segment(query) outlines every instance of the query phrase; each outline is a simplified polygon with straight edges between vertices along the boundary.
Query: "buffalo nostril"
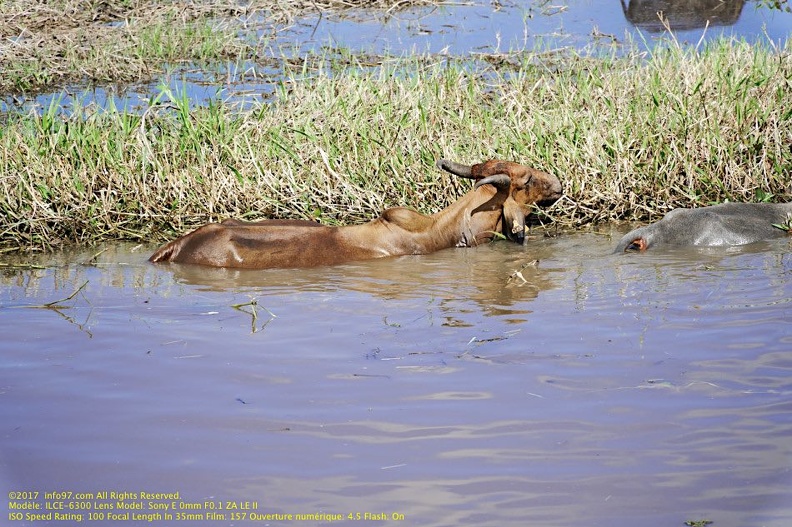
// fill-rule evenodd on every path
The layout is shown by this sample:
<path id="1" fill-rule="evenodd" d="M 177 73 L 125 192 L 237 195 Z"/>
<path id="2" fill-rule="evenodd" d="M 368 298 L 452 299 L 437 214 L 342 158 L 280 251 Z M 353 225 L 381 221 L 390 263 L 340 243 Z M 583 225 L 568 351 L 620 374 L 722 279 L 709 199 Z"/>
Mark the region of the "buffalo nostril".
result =
<path id="1" fill-rule="evenodd" d="M 520 227 L 518 231 L 515 227 L 515 231 L 511 232 L 508 237 L 510 240 L 520 244 L 524 244 L 525 240 L 525 229 Z"/>

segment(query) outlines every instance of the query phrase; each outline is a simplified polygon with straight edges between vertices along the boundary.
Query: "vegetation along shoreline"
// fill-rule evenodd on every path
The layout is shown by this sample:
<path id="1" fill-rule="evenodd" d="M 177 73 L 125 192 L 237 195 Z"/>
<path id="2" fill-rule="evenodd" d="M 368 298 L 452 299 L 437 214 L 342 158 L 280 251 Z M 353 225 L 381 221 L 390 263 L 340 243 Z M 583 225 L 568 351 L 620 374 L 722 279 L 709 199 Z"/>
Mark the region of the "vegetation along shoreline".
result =
<path id="1" fill-rule="evenodd" d="M 207 222 L 233 218 L 252 220 L 271 218 L 312 219 L 330 225 L 366 222 L 390 206 L 408 206 L 428 215 L 443 209 L 469 189 L 435 168 L 436 160 L 447 156 L 467 163 L 490 158 L 510 159 L 556 175 L 564 185 L 564 197 L 545 213 L 557 228 L 572 229 L 613 220 L 647 221 L 659 218 L 670 209 L 733 201 L 791 201 L 792 189 L 792 47 L 722 39 L 697 48 L 664 44 L 647 53 L 622 53 L 595 57 L 569 52 L 559 57 L 540 52 L 514 52 L 490 68 L 470 68 L 470 59 L 418 54 L 378 58 L 376 67 L 367 67 L 353 57 L 306 56 L 300 69 L 285 62 L 274 96 L 242 109 L 219 101 L 193 108 L 182 92 L 162 86 L 144 111 L 86 106 L 63 115 L 55 104 L 41 112 L 6 112 L 0 130 L 0 246 L 2 251 L 51 249 L 66 243 L 94 243 L 112 238 L 157 243 Z"/>

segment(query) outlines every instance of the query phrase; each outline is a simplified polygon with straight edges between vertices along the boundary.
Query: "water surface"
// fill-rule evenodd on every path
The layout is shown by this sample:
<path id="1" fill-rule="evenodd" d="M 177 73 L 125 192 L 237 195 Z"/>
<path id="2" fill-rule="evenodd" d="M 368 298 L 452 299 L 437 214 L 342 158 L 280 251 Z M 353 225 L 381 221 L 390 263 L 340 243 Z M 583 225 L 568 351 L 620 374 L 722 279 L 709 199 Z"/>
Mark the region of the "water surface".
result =
<path id="1" fill-rule="evenodd" d="M 283 78 L 283 62 L 286 58 L 299 65 L 306 56 L 328 57 L 342 63 L 352 54 L 365 56 L 354 63 L 378 63 L 383 56 L 398 57 L 418 53 L 474 59 L 493 54 L 574 50 L 584 53 L 611 55 L 633 49 L 646 50 L 670 41 L 694 47 L 724 37 L 783 47 L 792 32 L 792 13 L 786 11 L 786 1 L 777 8 L 769 7 L 770 2 L 735 0 L 689 0 L 682 2 L 667 0 L 569 0 L 559 2 L 524 0 L 475 0 L 430 7 L 409 7 L 402 9 L 356 9 L 325 13 L 310 13 L 287 26 L 274 26 L 263 17 L 247 20 L 248 26 L 262 27 L 257 37 L 260 58 L 248 57 L 241 61 L 197 67 L 170 67 L 152 83 L 136 87 L 98 87 L 88 90 L 73 87 L 61 93 L 28 98 L 22 97 L 0 101 L 0 110 L 9 107 L 47 109 L 53 102 L 67 111 L 77 102 L 79 107 L 91 104 L 143 111 L 164 87 L 188 98 L 193 104 L 202 105 L 211 100 L 220 100 L 244 106 L 272 95 L 278 82 Z M 663 12 L 669 32 L 658 16 L 658 12 Z"/>
<path id="2" fill-rule="evenodd" d="M 342 522 L 301 522 L 308 525 L 353 525 L 347 514 L 387 513 L 389 519 L 366 524 L 441 526 L 474 525 L 525 526 L 668 526 L 705 518 L 718 527 L 787 527 L 792 521 L 792 267 L 789 239 L 733 249 L 681 250 L 635 255 L 610 255 L 617 234 L 576 234 L 533 241 L 524 247 L 506 243 L 310 270 L 232 271 L 146 263 L 151 247 L 111 245 L 91 262 L 97 250 L 68 252 L 39 260 L 4 257 L 6 264 L 43 264 L 44 268 L 3 269 L 0 293 L 0 490 L 179 492 L 183 501 L 255 501 L 260 512 L 343 514 Z M 232 520 L 228 511 L 224 520 L 181 521 L 186 525 L 286 525 L 294 522 Z M 21 521 L 12 525 L 56 524 Z"/>

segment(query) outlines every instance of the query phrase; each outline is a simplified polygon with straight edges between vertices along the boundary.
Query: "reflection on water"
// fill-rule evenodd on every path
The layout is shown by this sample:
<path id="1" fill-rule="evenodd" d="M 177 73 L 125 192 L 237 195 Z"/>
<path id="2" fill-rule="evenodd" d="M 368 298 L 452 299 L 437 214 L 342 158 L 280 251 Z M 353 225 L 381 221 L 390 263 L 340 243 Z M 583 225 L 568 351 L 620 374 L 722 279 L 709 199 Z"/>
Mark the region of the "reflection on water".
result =
<path id="1" fill-rule="evenodd" d="M 552 271 L 533 264 L 533 260 L 521 253 L 514 253 L 507 244 L 493 244 L 473 253 L 469 251 L 453 251 L 453 261 L 447 252 L 422 256 L 412 256 L 355 263 L 336 267 L 304 270 L 280 269 L 257 271 L 230 269 L 209 269 L 188 265 L 172 265 L 169 269 L 179 283 L 195 285 L 203 289 L 224 289 L 232 285 L 236 287 L 250 287 L 266 285 L 272 294 L 288 294 L 295 290 L 320 293 L 333 293 L 340 289 L 373 295 L 381 301 L 408 301 L 417 299 L 430 305 L 447 319 L 457 319 L 469 311 L 478 317 L 483 313 L 491 315 L 517 315 L 531 312 L 524 309 L 525 302 L 537 297 L 540 292 L 553 287 Z M 474 303 L 478 308 L 473 312 L 468 308 L 467 303 Z"/>
<path id="2" fill-rule="evenodd" d="M 404 513 L 406 525 L 556 525 L 657 526 L 707 519 L 719 526 L 787 526 L 792 519 L 792 331 L 792 259 L 789 239 L 735 249 L 683 249 L 631 255 L 609 254 L 617 236 L 581 234 L 533 241 L 524 248 L 507 243 L 311 270 L 232 271 L 147 264 L 150 249 L 115 244 L 94 258 L 95 251 L 64 253 L 49 259 L 5 258 L 0 280 L 0 484 L 4 490 L 139 491 L 180 492 L 186 500 L 255 500 L 265 511 L 289 513 Z M 189 525 L 253 525 L 227 518 L 223 521 L 180 522 Z"/>
<path id="3" fill-rule="evenodd" d="M 624 16 L 630 23 L 640 28 L 655 32 L 662 31 L 669 27 L 673 30 L 682 31 L 713 26 L 732 26 L 740 19 L 745 0 L 621 0 Z"/>

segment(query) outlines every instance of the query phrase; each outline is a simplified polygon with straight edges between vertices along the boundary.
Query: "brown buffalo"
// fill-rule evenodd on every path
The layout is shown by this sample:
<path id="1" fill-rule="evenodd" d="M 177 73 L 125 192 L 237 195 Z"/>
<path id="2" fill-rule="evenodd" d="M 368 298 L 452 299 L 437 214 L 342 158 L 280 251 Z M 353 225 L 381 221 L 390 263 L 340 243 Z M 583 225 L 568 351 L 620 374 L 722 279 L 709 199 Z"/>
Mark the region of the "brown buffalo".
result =
<path id="1" fill-rule="evenodd" d="M 334 227 L 298 220 L 268 220 L 257 222 L 244 222 L 236 220 L 207 224 L 163 246 L 150 257 L 150 262 L 171 262 L 223 267 L 260 269 L 267 268 L 310 267 L 392 256 L 430 253 L 444 248 L 474 246 L 490 240 L 501 231 L 510 240 L 524 242 L 525 221 L 532 205 L 553 203 L 561 196 L 562 188 L 558 179 L 550 174 L 512 162 L 493 160 L 471 166 L 440 159 L 437 166 L 457 176 L 476 180 L 474 188 L 450 206 L 433 215 L 424 215 L 403 207 L 387 208 L 379 218 L 361 225 Z"/>

